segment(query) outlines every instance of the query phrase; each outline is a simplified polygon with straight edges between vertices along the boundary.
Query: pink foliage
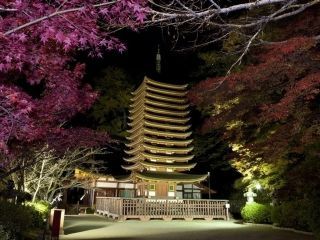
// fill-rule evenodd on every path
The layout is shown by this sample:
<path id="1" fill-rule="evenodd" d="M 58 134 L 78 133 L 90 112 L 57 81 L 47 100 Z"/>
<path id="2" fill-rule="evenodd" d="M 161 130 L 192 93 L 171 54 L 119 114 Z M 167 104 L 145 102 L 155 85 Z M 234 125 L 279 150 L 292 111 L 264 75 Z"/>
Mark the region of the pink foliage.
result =
<path id="1" fill-rule="evenodd" d="M 204 80 L 193 87 L 189 93 L 189 98 L 191 103 L 199 107 L 212 105 L 216 102 L 225 102 L 237 96 L 241 96 L 241 103 L 238 108 L 238 111 L 246 112 L 254 104 L 248 100 L 257 93 L 260 97 L 264 96 L 266 102 L 262 102 L 256 115 L 260 118 L 266 121 L 275 121 L 282 120 L 288 117 L 297 102 L 308 101 L 314 98 L 320 91 L 320 76 L 318 71 L 306 70 L 303 61 L 300 60 L 301 56 L 307 54 L 316 43 L 314 38 L 306 37 L 296 37 L 283 42 L 272 44 L 259 49 L 259 51 L 254 55 L 257 59 L 257 63 L 247 66 L 242 70 L 224 77 L 218 77 Z M 201 128 L 201 132 L 206 132 L 220 123 L 225 123 L 231 116 L 227 114 L 231 113 L 227 111 L 221 115 L 216 115 L 205 120 Z M 272 92 L 272 89 L 283 89 L 284 95 L 275 103 L 269 100 L 268 91 Z"/>
<path id="2" fill-rule="evenodd" d="M 72 148 L 81 147 L 93 147 L 103 145 L 110 140 L 108 133 L 99 132 L 95 132 L 90 129 L 86 128 L 72 128 L 70 129 L 54 129 L 50 131 L 46 138 L 48 144 L 52 147 L 59 151 L 63 152 L 68 149 Z"/>
<path id="3" fill-rule="evenodd" d="M 74 55 L 79 51 L 87 52 L 90 57 L 102 57 L 102 53 L 106 50 L 115 50 L 121 52 L 125 50 L 125 45 L 111 33 L 116 29 L 126 27 L 135 30 L 139 24 L 143 22 L 146 17 L 146 0 L 123 0 L 115 1 L 97 0 L 43 1 L 0 0 L 1 13 L 0 22 L 0 88 L 0 151 L 9 152 L 8 145 L 12 139 L 26 142 L 38 140 L 45 138 L 50 139 L 64 139 L 66 144 L 73 145 L 81 139 L 86 139 L 89 146 L 95 141 L 91 141 L 88 137 L 97 138 L 97 134 L 88 130 L 80 129 L 77 135 L 77 128 L 71 131 L 61 128 L 64 122 L 68 121 L 77 113 L 87 111 L 98 96 L 88 84 L 83 84 L 82 79 L 85 73 L 85 64 L 75 63 Z M 40 98 L 34 99 L 12 82 L 11 76 L 24 79 L 30 85 L 44 84 L 45 89 Z M 60 133 L 63 138 L 58 138 Z"/>
<path id="4" fill-rule="evenodd" d="M 271 104 L 262 106 L 262 110 L 265 112 L 265 116 L 269 119 L 274 120 L 278 120 L 285 119 L 290 114 L 290 110 L 295 102 L 301 98 L 308 101 L 312 99 L 317 96 L 320 92 L 320 72 L 315 72 L 317 73 L 310 74 L 305 77 L 297 82 L 293 84 L 293 86 L 288 87 L 287 91 L 283 98 L 279 102 L 275 104 Z"/>

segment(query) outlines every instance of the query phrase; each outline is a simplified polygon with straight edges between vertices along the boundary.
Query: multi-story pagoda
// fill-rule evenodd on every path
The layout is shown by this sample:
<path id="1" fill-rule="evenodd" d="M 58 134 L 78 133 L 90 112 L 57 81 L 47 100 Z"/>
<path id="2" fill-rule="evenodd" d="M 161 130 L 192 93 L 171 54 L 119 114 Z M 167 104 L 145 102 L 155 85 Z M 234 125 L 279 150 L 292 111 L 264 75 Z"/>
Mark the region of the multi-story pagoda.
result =
<path id="1" fill-rule="evenodd" d="M 180 183 L 194 183 L 199 182 L 205 179 L 208 175 L 195 175 L 184 173 L 194 167 L 197 164 L 188 162 L 193 159 L 192 150 L 193 150 L 189 120 L 189 116 L 188 106 L 186 98 L 187 90 L 186 92 L 187 85 L 175 85 L 155 81 L 145 77 L 144 81 L 133 94 L 132 101 L 130 108 L 129 124 L 130 128 L 128 131 L 129 135 L 127 138 L 130 142 L 126 145 L 128 149 L 126 152 L 130 157 L 124 159 L 128 164 L 122 168 L 131 171 L 131 177 L 137 184 L 137 196 L 173 198 L 176 197 L 176 186 Z"/>

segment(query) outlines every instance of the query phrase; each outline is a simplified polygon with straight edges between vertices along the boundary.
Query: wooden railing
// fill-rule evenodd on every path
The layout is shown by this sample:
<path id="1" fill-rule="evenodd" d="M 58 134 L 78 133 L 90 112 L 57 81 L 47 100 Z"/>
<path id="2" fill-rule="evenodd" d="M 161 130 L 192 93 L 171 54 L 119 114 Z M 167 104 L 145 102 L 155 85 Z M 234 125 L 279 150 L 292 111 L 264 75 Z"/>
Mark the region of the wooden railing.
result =
<path id="1" fill-rule="evenodd" d="M 229 220 L 229 215 L 228 211 L 229 205 L 228 200 L 208 200 L 200 199 L 202 200 L 194 199 L 157 199 L 135 198 L 122 198 L 96 197 L 96 212 L 100 214 L 106 215 L 109 217 L 117 218 L 120 220 L 125 220 L 129 218 L 138 218 L 142 220 L 148 220 L 152 218 L 161 218 L 165 220 L 171 220 L 174 218 L 181 218 L 187 220 L 191 220 L 200 218 L 208 220 L 217 219 Z"/>

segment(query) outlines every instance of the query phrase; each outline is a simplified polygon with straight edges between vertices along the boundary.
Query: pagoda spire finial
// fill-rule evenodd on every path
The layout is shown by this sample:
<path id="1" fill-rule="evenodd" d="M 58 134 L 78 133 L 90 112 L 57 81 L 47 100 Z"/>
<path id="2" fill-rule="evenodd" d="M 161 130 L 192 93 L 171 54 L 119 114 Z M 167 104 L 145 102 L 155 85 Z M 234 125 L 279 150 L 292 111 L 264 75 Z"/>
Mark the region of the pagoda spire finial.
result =
<path id="1" fill-rule="evenodd" d="M 160 45 L 158 45 L 158 50 L 156 56 L 156 69 L 157 73 L 159 73 L 160 75 L 161 71 L 161 56 L 160 49 Z"/>

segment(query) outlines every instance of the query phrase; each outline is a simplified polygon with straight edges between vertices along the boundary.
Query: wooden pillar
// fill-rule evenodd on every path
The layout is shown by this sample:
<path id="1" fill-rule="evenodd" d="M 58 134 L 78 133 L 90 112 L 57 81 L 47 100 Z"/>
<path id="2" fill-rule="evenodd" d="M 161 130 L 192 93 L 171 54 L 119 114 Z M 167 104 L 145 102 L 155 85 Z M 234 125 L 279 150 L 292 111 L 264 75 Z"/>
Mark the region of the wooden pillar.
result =
<path id="1" fill-rule="evenodd" d="M 117 182 L 116 188 L 115 197 L 119 197 L 119 189 L 118 191 L 119 187 L 119 182 Z"/>
<path id="2" fill-rule="evenodd" d="M 67 199 L 68 191 L 69 190 L 65 189 L 63 191 L 63 208 L 66 209 L 68 202 L 67 204 Z"/>

